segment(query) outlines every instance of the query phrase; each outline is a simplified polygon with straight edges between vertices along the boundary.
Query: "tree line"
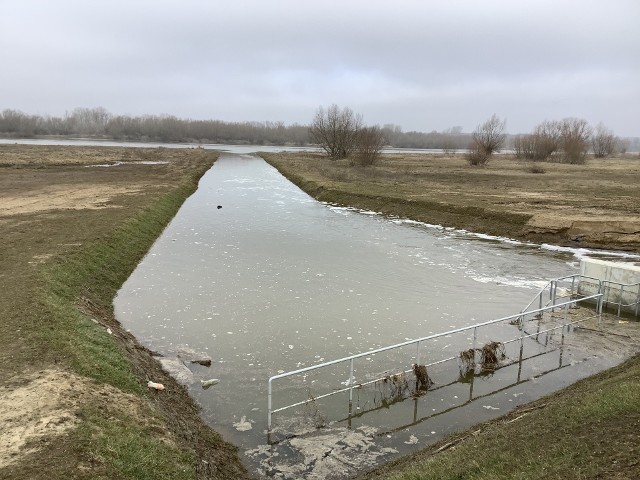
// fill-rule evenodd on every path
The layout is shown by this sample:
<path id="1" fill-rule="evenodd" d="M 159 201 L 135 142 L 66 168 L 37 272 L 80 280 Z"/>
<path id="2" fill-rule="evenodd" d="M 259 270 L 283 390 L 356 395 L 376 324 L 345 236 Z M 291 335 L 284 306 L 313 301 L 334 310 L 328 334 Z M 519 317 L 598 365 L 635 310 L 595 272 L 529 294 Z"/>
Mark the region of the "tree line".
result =
<path id="1" fill-rule="evenodd" d="M 114 115 L 101 107 L 96 108 L 77 108 L 60 117 L 50 116 L 29 115 L 19 111 L 6 109 L 0 112 L 0 134 L 12 138 L 25 138 L 50 135 L 59 136 L 76 136 L 102 138 L 124 141 L 152 141 L 173 143 L 178 142 L 225 143 L 231 144 L 308 145 L 308 126 L 296 124 L 286 125 L 282 122 L 228 122 L 217 120 L 199 120 L 183 119 L 170 115 L 154 115 L 136 116 Z"/>
<path id="2" fill-rule="evenodd" d="M 537 161 L 547 161 L 552 160 L 575 164 L 584 163 L 588 153 L 592 152 L 596 158 L 604 158 L 616 153 L 625 153 L 629 146 L 629 142 L 618 137 L 602 123 L 598 124 L 594 130 L 585 119 L 567 118 L 559 121 L 546 121 L 535 127 L 532 133 L 515 137 L 514 142 L 514 149 L 517 157 Z"/>
<path id="3" fill-rule="evenodd" d="M 484 164 L 495 151 L 506 147 L 513 149 L 518 157 L 533 160 L 554 160 L 580 164 L 589 150 L 600 158 L 629 148 L 629 142 L 617 137 L 601 123 L 593 130 L 585 120 L 569 118 L 558 121 L 546 121 L 536 127 L 530 134 L 510 136 L 504 133 L 506 122 L 495 115 L 470 133 L 464 133 L 461 127 L 455 126 L 440 132 L 403 131 L 399 125 L 387 124 L 381 127 L 364 125 L 362 117 L 347 107 L 341 108 L 336 105 L 325 107 L 319 107 L 309 125 L 297 124 L 286 125 L 282 122 L 229 122 L 218 120 L 201 120 L 183 119 L 170 115 L 151 115 L 137 116 L 115 115 L 103 108 L 77 108 L 59 117 L 32 115 L 16 110 L 6 109 L 0 112 L 0 135 L 9 138 L 31 138 L 41 136 L 74 136 L 111 139 L 121 141 L 152 141 L 169 143 L 180 142 L 267 145 L 321 146 L 332 159 L 358 154 L 354 158 L 363 163 L 372 161 L 382 147 L 425 149 L 440 149 L 450 153 L 459 150 L 467 150 L 470 163 Z M 500 139 L 499 149 L 484 143 Z M 328 141 L 327 132 L 341 137 Z M 634 139 L 633 147 L 638 148 L 638 139 Z"/>
<path id="4" fill-rule="evenodd" d="M 282 122 L 229 122 L 218 120 L 201 120 L 183 119 L 170 115 L 154 115 L 136 116 L 114 115 L 101 107 L 94 108 L 77 108 L 60 116 L 51 116 L 31 115 L 17 110 L 7 109 L 0 111 L 0 135 L 9 138 L 31 138 L 41 136 L 74 136 L 110 139 L 121 141 L 151 141 L 173 143 L 178 142 L 306 146 L 314 143 L 310 136 L 310 125 L 293 124 L 287 125 Z M 471 134 L 463 134 L 460 127 L 454 127 L 446 131 L 425 133 L 413 131 L 403 132 L 401 127 L 389 123 L 382 128 L 386 145 L 398 148 L 440 148 L 465 149 Z"/>

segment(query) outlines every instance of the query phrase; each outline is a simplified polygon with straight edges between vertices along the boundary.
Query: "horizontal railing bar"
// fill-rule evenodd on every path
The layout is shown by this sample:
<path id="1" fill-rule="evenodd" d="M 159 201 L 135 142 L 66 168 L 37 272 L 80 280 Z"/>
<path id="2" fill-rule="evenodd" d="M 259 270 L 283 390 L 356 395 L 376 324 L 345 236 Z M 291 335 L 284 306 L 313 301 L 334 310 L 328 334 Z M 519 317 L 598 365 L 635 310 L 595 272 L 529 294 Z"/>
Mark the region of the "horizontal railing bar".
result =
<path id="1" fill-rule="evenodd" d="M 348 391 L 351 389 L 359 389 L 365 386 L 382 381 L 392 376 L 401 373 L 406 374 L 414 371 L 409 369 L 372 380 L 356 383 L 352 386 L 345 387 L 334 391 L 299 402 L 272 410 L 272 413 L 276 413 L 317 400 L 334 395 Z M 568 325 L 577 324 L 596 317 L 589 317 L 584 319 L 566 323 L 555 327 L 512 339 L 501 343 L 505 345 L 511 343 L 521 341 L 521 339 L 528 338 L 562 328 Z M 450 361 L 458 359 L 458 355 L 426 364 L 425 367 L 429 367 Z M 522 361 L 534 358 L 550 352 L 542 352 L 522 359 Z M 439 386 L 429 391 L 434 391 L 447 386 L 457 383 L 457 380 L 448 384 Z M 501 366 L 501 368 L 507 367 L 518 363 L 514 361 L 505 365 Z"/>
<path id="2" fill-rule="evenodd" d="M 543 312 L 555 308 L 559 308 L 563 306 L 573 304 L 587 300 L 599 298 L 602 294 L 596 294 L 576 300 L 555 304 L 553 307 L 545 307 L 541 309 L 532 310 L 528 312 L 523 312 L 505 317 L 451 330 L 437 334 L 419 338 L 353 355 L 296 370 L 275 375 L 269 378 L 269 382 L 321 368 L 345 362 L 353 359 L 360 358 L 391 350 L 421 342 L 459 333 L 476 328 L 506 321 L 522 317 L 524 315 L 529 315 Z"/>
<path id="3" fill-rule="evenodd" d="M 602 289 L 603 282 L 595 278 L 577 275 L 571 275 L 548 282 L 545 286 L 534 298 L 527 307 L 516 314 L 419 338 L 341 358 L 330 361 L 275 375 L 268 379 L 268 407 L 269 415 L 268 428 L 271 429 L 271 414 L 305 404 L 315 399 L 320 399 L 384 380 L 387 376 L 355 385 L 351 385 L 304 401 L 276 409 L 272 409 L 272 382 L 276 380 L 339 364 L 356 359 L 375 355 L 384 352 L 416 344 L 429 340 L 433 340 L 476 329 L 480 327 L 491 325 L 511 320 L 516 320 L 524 326 L 528 315 L 538 315 L 538 319 L 546 311 L 558 309 L 565 306 L 574 305 L 585 301 L 598 299 L 601 305 L 604 297 Z M 559 298 L 569 298 L 568 302 L 554 303 L 557 299 L 556 294 L 559 281 L 577 278 L 592 278 L 599 283 L 599 293 L 579 298 L 573 298 L 573 283 L 572 286 L 572 295 Z M 515 342 L 561 328 L 561 326 L 557 326 L 525 336 L 521 336 L 505 342 L 503 344 Z M 428 367 L 460 358 L 457 356 L 453 356 L 424 365 Z M 550 286 L 549 295 L 554 297 L 542 308 L 542 297 Z M 540 307 L 534 310 L 526 311 L 536 300 L 540 300 Z M 576 323 L 581 323 L 583 320 L 563 324 L 568 325 Z M 632 284 L 621 284 L 621 289 Z M 402 373 L 410 373 L 411 369 Z M 353 380 L 352 376 L 349 381 Z"/>
<path id="4" fill-rule="evenodd" d="M 576 278 L 581 279 L 585 279 L 592 280 L 596 283 L 609 284 L 624 286 L 640 286 L 640 282 L 632 283 L 625 283 L 608 280 L 602 280 L 596 277 L 589 276 L 578 274 L 574 274 L 567 276 L 558 278 L 554 280 L 556 282 L 564 280 Z"/>

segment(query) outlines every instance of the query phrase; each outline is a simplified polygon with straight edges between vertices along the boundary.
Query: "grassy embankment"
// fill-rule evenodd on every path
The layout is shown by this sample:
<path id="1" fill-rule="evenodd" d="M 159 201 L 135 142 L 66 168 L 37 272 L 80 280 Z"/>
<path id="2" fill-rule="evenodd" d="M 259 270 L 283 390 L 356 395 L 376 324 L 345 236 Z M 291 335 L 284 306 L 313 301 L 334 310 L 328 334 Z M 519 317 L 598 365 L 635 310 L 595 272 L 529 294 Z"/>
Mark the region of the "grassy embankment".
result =
<path id="1" fill-rule="evenodd" d="M 468 167 L 462 158 L 448 158 L 388 155 L 375 168 L 354 168 L 345 162 L 332 162 L 314 155 L 286 154 L 261 154 L 292 181 L 317 199 L 378 211 L 392 215 L 498 235 L 557 243 L 570 243 L 572 219 L 590 220 L 592 225 L 606 220 L 629 219 L 632 225 L 640 219 L 640 162 L 636 159 L 618 159 L 607 163 L 578 166 L 543 164 L 546 174 L 531 174 L 526 166 L 505 158 L 495 159 L 488 168 L 481 169 Z M 517 410 L 500 419 L 451 436 L 437 444 L 363 475 L 365 479 L 381 478 L 402 480 L 433 479 L 544 479 L 593 478 L 640 479 L 640 355 L 627 362 Z M 591 238 L 581 239 L 583 244 L 613 248 L 637 249 L 638 241 L 614 223 L 620 234 L 605 236 L 601 229 L 583 230 Z M 529 221 L 536 215 L 550 213 L 548 227 L 570 225 L 562 228 L 532 228 Z"/>
<path id="2" fill-rule="evenodd" d="M 137 479 L 220 478 L 246 478 L 235 450 L 202 422 L 197 409 L 185 390 L 163 372 L 156 361 L 114 320 L 112 298 L 184 201 L 196 188 L 199 177 L 214 163 L 217 153 L 198 150 L 136 149 L 81 147 L 34 147 L 0 146 L 0 241 L 2 248 L 0 263 L 0 418 L 5 424 L 0 432 L 0 478 L 133 478 Z M 148 379 L 166 384 L 164 392 L 149 391 L 146 386 Z M 85 168 L 85 164 L 103 164 L 122 160 L 125 164 L 108 168 Z M 162 161 L 166 164 L 141 165 L 140 160 Z M 23 413 L 13 419 L 13 411 Z"/>
<path id="3" fill-rule="evenodd" d="M 263 153 L 263 157 L 294 183 L 319 200 L 358 207 L 425 222 L 464 229 L 471 231 L 532 241 L 575 246 L 640 251 L 640 159 L 636 156 L 600 160 L 590 159 L 586 165 L 569 165 L 554 163 L 538 163 L 534 166 L 545 173 L 531 173 L 532 165 L 517 161 L 509 156 L 497 156 L 485 167 L 470 167 L 461 154 L 453 157 L 424 154 L 387 154 L 373 167 L 353 167 L 348 160 L 332 161 L 319 154 L 301 153 Z"/>

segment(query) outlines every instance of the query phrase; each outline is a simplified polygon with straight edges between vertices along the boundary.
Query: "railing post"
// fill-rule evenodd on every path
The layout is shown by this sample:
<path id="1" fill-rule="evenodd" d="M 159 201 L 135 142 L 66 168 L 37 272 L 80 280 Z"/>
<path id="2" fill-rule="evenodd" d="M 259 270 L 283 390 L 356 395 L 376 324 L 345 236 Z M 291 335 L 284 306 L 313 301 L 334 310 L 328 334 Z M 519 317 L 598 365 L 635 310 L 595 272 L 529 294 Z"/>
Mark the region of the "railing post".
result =
<path id="1" fill-rule="evenodd" d="M 477 327 L 474 327 L 473 332 L 473 353 L 474 357 L 473 358 L 474 370 L 475 368 L 475 357 L 477 345 Z"/>
<path id="2" fill-rule="evenodd" d="M 539 297 L 539 310 L 543 309 L 542 308 L 543 301 L 542 298 L 543 292 L 540 292 Z M 536 315 L 541 316 L 542 316 L 542 312 L 540 312 Z"/>
<path id="3" fill-rule="evenodd" d="M 598 300 L 597 309 L 598 316 L 602 314 L 604 299 L 603 284 L 602 280 L 598 280 L 599 284 L 598 288 L 598 292 L 600 296 Z"/>
<path id="4" fill-rule="evenodd" d="M 352 357 L 350 360 L 349 386 L 350 387 L 349 394 L 349 401 L 351 405 L 351 403 L 353 399 L 353 392 L 354 372 L 354 360 Z"/>
<path id="5" fill-rule="evenodd" d="M 621 311 L 622 302 L 624 289 L 624 285 L 622 283 L 620 286 L 620 293 L 618 305 L 618 311 L 617 316 L 620 317 Z"/>
<path id="6" fill-rule="evenodd" d="M 577 295 L 577 291 L 574 295 L 575 279 L 575 274 L 574 276 L 572 276 L 571 292 L 570 294 L 572 300 L 574 296 L 575 295 Z"/>
<path id="7" fill-rule="evenodd" d="M 416 365 L 420 365 L 420 341 L 417 341 L 416 359 Z"/>
<path id="8" fill-rule="evenodd" d="M 267 430 L 271 432 L 272 420 L 272 379 L 270 378 L 268 382 L 268 415 Z"/>
<path id="9" fill-rule="evenodd" d="M 556 297 L 557 283 L 554 279 L 551 282 L 551 287 L 550 291 L 552 310 L 551 308 L 552 313 L 554 310 L 554 306 L 556 302 Z"/>

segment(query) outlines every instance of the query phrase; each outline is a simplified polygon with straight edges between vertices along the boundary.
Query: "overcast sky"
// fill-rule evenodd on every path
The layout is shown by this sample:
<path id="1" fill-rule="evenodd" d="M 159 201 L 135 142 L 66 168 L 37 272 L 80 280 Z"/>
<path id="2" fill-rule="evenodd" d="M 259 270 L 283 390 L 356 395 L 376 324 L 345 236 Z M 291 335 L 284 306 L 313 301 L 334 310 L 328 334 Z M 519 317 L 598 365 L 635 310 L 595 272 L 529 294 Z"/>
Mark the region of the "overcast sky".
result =
<path id="1" fill-rule="evenodd" d="M 184 118 L 236 121 L 276 121 L 309 123 L 318 106 L 336 103 L 362 114 L 366 124 L 398 124 L 405 130 L 429 131 L 461 126 L 467 132 L 494 113 L 506 119 L 509 133 L 527 132 L 543 120 L 582 117 L 594 125 L 601 121 L 621 136 L 640 136 L 640 0 L 536 0 L 528 1 L 438 0 L 321 0 L 185 0 L 175 1 L 153 0 L 0 0 L 0 109 L 11 108 L 31 114 L 61 115 L 77 107 L 103 107 L 117 115 L 169 114 Z"/>

